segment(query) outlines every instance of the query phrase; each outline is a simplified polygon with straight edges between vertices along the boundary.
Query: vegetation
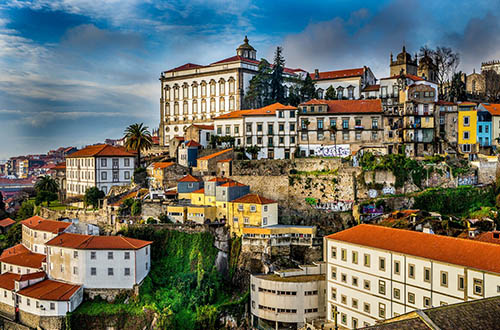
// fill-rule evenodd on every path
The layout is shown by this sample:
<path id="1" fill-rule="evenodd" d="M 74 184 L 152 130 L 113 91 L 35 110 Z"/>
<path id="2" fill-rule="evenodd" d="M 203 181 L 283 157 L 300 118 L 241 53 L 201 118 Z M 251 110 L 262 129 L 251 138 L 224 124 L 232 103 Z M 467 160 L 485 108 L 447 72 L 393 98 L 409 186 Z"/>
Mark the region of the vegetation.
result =
<path id="1" fill-rule="evenodd" d="M 35 205 L 40 205 L 44 202 L 46 202 L 48 207 L 50 207 L 50 202 L 55 201 L 58 199 L 58 195 L 56 193 L 49 191 L 42 190 L 37 193 L 35 200 Z"/>
<path id="2" fill-rule="evenodd" d="M 96 187 L 91 187 L 86 190 L 84 197 L 84 201 L 85 205 L 91 205 L 94 209 L 98 208 L 99 204 L 99 200 L 104 198 L 105 196 L 104 192 L 100 190 Z"/>
<path id="3" fill-rule="evenodd" d="M 17 213 L 17 219 L 19 220 L 23 220 L 32 217 L 34 214 L 34 206 L 33 201 L 27 200 L 22 203 L 20 208 Z"/>
<path id="4" fill-rule="evenodd" d="M 429 56 L 437 67 L 437 80 L 439 87 L 439 93 L 440 99 L 444 99 L 445 93 L 445 87 L 446 83 L 450 81 L 452 74 L 454 73 L 460 62 L 460 58 L 458 53 L 454 52 L 451 48 L 439 46 L 434 49 L 429 48 L 426 46 L 420 48 L 420 57 Z"/>
<path id="5" fill-rule="evenodd" d="M 276 49 L 275 54 L 272 74 L 271 75 L 270 90 L 271 88 L 271 97 L 272 103 L 277 102 L 281 103 L 285 103 L 285 87 L 283 83 L 284 78 L 283 77 L 283 73 L 285 62 L 285 60 L 282 54 L 282 48 L 278 46 Z"/>
<path id="6" fill-rule="evenodd" d="M 146 185 L 147 181 L 147 171 L 145 167 L 139 167 L 134 170 L 133 183 L 134 181 L 134 183 L 144 187 Z"/>
<path id="7" fill-rule="evenodd" d="M 272 103 L 270 99 L 269 91 L 270 89 L 270 75 L 271 71 L 269 62 L 262 58 L 259 64 L 257 74 L 253 76 L 249 83 L 248 92 L 246 93 L 245 100 L 246 106 L 249 108 L 259 108 Z"/>
<path id="8" fill-rule="evenodd" d="M 251 154 L 252 155 L 252 159 L 256 159 L 258 154 L 261 149 L 261 148 L 255 145 L 250 145 L 252 146 L 249 146 L 245 149 L 247 153 Z"/>
<path id="9" fill-rule="evenodd" d="M 305 79 L 303 81 L 300 89 L 301 99 L 302 102 L 307 101 L 313 99 L 317 97 L 317 93 L 315 85 L 310 76 L 311 75 L 306 75 Z"/>
<path id="10" fill-rule="evenodd" d="M 48 207 L 50 206 L 50 202 L 54 201 L 58 199 L 58 195 L 59 187 L 57 181 L 50 176 L 46 175 L 38 179 L 34 187 L 36 192 L 35 205 L 39 205 L 46 201 Z"/>
<path id="11" fill-rule="evenodd" d="M 462 80 L 462 72 L 460 71 L 452 75 L 451 85 L 448 96 L 449 100 L 453 102 L 464 101 L 467 99 L 466 94 L 466 88 L 465 84 Z"/>
<path id="12" fill-rule="evenodd" d="M 134 150 L 137 154 L 137 160 L 136 167 L 140 167 L 141 163 L 141 151 L 150 149 L 153 145 L 152 138 L 147 126 L 143 126 L 143 123 L 136 123 L 127 127 L 125 131 L 125 147 L 129 150 Z"/>
<path id="13" fill-rule="evenodd" d="M 336 92 L 336 91 L 332 85 L 330 85 L 326 90 L 325 95 L 325 99 L 328 100 L 333 100 L 337 99 Z"/>
<path id="14" fill-rule="evenodd" d="M 6 205 L 3 199 L 3 195 L 1 191 L 0 192 L 0 220 L 8 217 L 9 215 L 6 211 L 5 209 Z"/>

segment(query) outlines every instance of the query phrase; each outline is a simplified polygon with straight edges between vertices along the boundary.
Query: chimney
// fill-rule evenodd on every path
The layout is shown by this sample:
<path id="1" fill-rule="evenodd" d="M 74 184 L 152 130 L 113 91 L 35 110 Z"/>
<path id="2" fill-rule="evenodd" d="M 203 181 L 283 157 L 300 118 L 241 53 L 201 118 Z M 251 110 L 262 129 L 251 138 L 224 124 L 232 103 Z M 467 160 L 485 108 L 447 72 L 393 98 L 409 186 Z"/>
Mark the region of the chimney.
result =
<path id="1" fill-rule="evenodd" d="M 319 79 L 319 69 L 315 69 L 315 79 Z"/>

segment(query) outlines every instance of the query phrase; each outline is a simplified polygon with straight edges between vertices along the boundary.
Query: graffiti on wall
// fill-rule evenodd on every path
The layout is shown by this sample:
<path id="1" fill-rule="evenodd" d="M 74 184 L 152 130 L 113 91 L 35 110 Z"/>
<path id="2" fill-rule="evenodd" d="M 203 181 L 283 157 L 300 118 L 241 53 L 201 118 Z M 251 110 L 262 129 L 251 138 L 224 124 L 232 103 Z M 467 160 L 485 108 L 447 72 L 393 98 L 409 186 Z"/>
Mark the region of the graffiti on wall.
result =
<path id="1" fill-rule="evenodd" d="M 325 157 L 346 157 L 350 155 L 350 147 L 347 143 L 342 145 L 338 145 L 322 146 L 316 147 L 314 152 L 316 156 Z"/>
<path id="2" fill-rule="evenodd" d="M 378 208 L 375 204 L 368 204 L 370 205 L 365 205 L 361 207 L 361 215 L 360 217 L 362 221 L 368 221 L 381 215 L 384 214 L 384 208 L 381 204 Z"/>
<path id="3" fill-rule="evenodd" d="M 477 177 L 474 175 L 470 175 L 468 176 L 460 177 L 456 180 L 458 180 L 458 184 L 459 186 L 468 185 L 473 185 L 477 184 Z"/>
<path id="4" fill-rule="evenodd" d="M 319 210 L 323 210 L 333 212 L 344 212 L 352 210 L 352 208 L 354 201 L 352 200 L 344 200 L 330 201 L 322 202 L 321 200 L 317 200 L 316 203 L 311 203 L 310 198 L 306 198 L 306 202 L 312 206 L 313 207 Z"/>
<path id="5" fill-rule="evenodd" d="M 391 186 L 387 186 L 383 188 L 382 191 L 384 195 L 394 195 L 395 193 L 395 188 Z"/>

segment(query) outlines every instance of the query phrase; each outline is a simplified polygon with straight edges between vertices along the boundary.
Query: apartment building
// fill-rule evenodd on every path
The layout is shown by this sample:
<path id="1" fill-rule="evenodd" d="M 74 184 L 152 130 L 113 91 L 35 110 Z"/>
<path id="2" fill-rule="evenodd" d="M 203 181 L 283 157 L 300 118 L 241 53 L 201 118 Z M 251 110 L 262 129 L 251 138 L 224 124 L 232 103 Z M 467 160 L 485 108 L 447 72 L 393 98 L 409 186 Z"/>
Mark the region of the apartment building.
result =
<path id="1" fill-rule="evenodd" d="M 335 90 L 335 95 L 339 100 L 346 99 L 352 100 L 360 98 L 365 87 L 376 84 L 376 79 L 373 73 L 369 67 L 365 66 L 361 68 L 327 71 L 321 72 L 316 69 L 314 73 L 309 74 L 311 78 L 314 82 L 317 89 L 318 98 L 322 99 L 325 97 L 326 91 L 330 86 Z"/>
<path id="2" fill-rule="evenodd" d="M 382 140 L 383 136 L 382 117 L 382 104 L 380 100 L 318 100 L 314 99 L 299 105 L 299 111 L 298 120 L 300 137 L 299 142 L 299 148 L 302 156 L 327 156 L 345 157 L 358 150 L 362 147 L 383 147 Z"/>
<path id="3" fill-rule="evenodd" d="M 457 148 L 458 134 L 458 107 L 456 103 L 439 100 L 436 104 L 436 111 L 439 111 L 439 136 L 442 142 L 441 147 L 440 153 L 441 153 L 447 150 L 454 150 Z"/>
<path id="4" fill-rule="evenodd" d="M 326 268 L 324 263 L 314 263 L 313 265 L 301 266 L 297 269 L 290 269 L 281 271 L 277 271 L 273 274 L 259 275 L 251 275 L 250 281 L 251 319 L 252 326 L 259 329 L 296 329 L 304 325 L 307 319 L 311 319 L 320 318 L 325 316 L 325 274 Z"/>
<path id="5" fill-rule="evenodd" d="M 229 213 L 228 218 L 232 232 L 236 233 L 237 236 L 241 236 L 245 227 L 264 227 L 278 224 L 278 204 L 276 201 L 254 194 L 247 194 L 243 196 L 232 200 L 229 204 Z"/>
<path id="6" fill-rule="evenodd" d="M 495 296 L 500 293 L 500 264 L 497 257 L 500 252 L 500 245 L 450 237 L 372 225 L 363 224 L 325 237 L 324 244 L 324 257 L 328 265 L 327 274 L 327 319 L 333 322 L 336 312 L 341 326 L 352 329 L 372 325 L 379 320 L 391 318 L 411 311 Z"/>
<path id="7" fill-rule="evenodd" d="M 22 244 L 32 252 L 46 254 L 46 248 L 45 243 L 63 232 L 71 229 L 72 223 L 52 220 L 48 220 L 38 216 L 34 216 L 25 220 L 21 221 L 22 231 Z"/>
<path id="8" fill-rule="evenodd" d="M 482 111 L 486 111 L 490 113 L 491 117 L 491 144 L 497 146 L 500 144 L 500 104 L 486 103 L 482 103 L 478 105 L 478 110 Z"/>
<path id="9" fill-rule="evenodd" d="M 66 157 L 66 166 L 67 196 L 83 195 L 88 188 L 92 187 L 96 187 L 107 194 L 113 186 L 120 186 L 130 184 L 133 174 L 136 155 L 126 150 L 122 147 L 101 144 L 87 147 L 71 154 Z"/>
<path id="10" fill-rule="evenodd" d="M 477 137 L 477 111 L 473 108 L 467 108 L 459 107 L 458 114 L 458 145 L 460 153 L 469 154 L 474 154 L 478 152 Z"/>

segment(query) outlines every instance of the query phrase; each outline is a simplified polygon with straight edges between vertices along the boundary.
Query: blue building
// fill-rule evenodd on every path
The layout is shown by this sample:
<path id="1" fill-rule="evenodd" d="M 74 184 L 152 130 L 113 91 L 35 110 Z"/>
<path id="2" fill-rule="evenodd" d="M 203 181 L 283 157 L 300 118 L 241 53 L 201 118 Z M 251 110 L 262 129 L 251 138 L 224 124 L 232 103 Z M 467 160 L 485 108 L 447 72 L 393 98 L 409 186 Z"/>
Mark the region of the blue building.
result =
<path id="1" fill-rule="evenodd" d="M 178 163 L 183 166 L 190 167 L 194 167 L 197 165 L 198 151 L 201 146 L 200 144 L 193 140 L 189 140 L 191 141 L 186 141 L 180 144 L 178 151 Z"/>
<path id="2" fill-rule="evenodd" d="M 177 189 L 178 199 L 190 199 L 191 196 L 190 193 L 199 189 L 203 188 L 204 184 L 204 183 L 201 179 L 188 174 L 182 178 L 177 181 Z"/>
<path id="3" fill-rule="evenodd" d="M 477 141 L 481 147 L 486 147 L 491 146 L 492 142 L 492 118 L 491 114 L 487 111 L 480 111 L 480 109 L 477 113 Z"/>

